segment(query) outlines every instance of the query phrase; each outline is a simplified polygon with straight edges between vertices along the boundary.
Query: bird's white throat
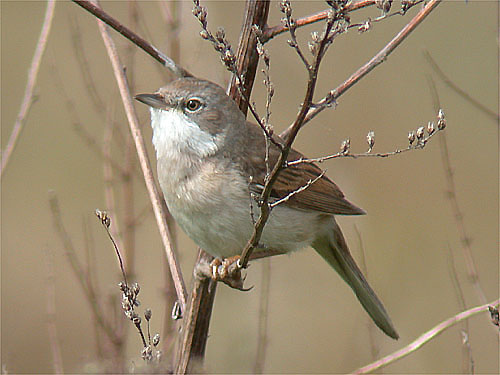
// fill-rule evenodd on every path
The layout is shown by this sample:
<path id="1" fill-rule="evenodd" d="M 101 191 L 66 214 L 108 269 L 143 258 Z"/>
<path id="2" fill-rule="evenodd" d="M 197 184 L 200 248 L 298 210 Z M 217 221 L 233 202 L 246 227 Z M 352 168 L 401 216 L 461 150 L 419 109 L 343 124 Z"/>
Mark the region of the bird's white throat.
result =
<path id="1" fill-rule="evenodd" d="M 153 129 L 153 136 L 152 141 L 155 147 L 158 159 L 163 158 L 178 159 L 182 155 L 201 158 L 214 154 L 217 150 L 219 141 L 218 137 L 210 134 L 202 129 L 194 122 L 189 119 L 185 114 L 178 110 L 174 109 L 163 110 L 155 108 L 150 108 L 151 116 L 151 125 Z"/>

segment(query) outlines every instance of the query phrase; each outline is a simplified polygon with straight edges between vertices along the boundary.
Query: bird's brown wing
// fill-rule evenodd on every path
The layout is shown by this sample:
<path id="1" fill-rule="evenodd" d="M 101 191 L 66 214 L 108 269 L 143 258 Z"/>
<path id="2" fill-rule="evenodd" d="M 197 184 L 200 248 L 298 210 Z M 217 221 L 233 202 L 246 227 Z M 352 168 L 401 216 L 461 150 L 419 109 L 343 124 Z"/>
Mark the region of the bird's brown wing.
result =
<path id="1" fill-rule="evenodd" d="M 299 163 L 282 170 L 273 186 L 271 197 L 279 199 L 284 197 L 310 183 L 307 188 L 291 196 L 284 204 L 296 208 L 317 211 L 329 214 L 344 215 L 356 215 L 365 214 L 365 211 L 349 202 L 336 184 L 324 175 L 311 184 L 319 176 L 324 172 L 316 165 L 309 163 Z M 255 142 L 246 142 L 247 145 L 259 143 L 260 147 L 251 148 L 247 147 L 240 161 L 245 167 L 247 173 L 252 176 L 251 189 L 256 193 L 261 193 L 267 169 L 265 159 L 265 138 L 260 128 L 256 124 L 247 123 L 250 137 L 254 138 Z M 271 170 L 278 159 L 280 152 L 278 148 L 271 144 L 268 165 Z M 292 149 L 288 156 L 287 161 L 299 160 L 304 155 Z"/>

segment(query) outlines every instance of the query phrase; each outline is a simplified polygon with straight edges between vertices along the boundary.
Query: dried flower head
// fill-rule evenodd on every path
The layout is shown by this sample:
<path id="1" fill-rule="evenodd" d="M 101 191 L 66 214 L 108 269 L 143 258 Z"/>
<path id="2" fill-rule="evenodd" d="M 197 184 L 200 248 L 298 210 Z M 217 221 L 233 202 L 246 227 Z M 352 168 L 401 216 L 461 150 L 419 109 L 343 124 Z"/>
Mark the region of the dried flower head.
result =
<path id="1" fill-rule="evenodd" d="M 418 128 L 416 132 L 417 139 L 420 141 L 423 139 L 424 135 L 424 127 L 422 126 Z"/>
<path id="2" fill-rule="evenodd" d="M 446 121 L 444 113 L 442 109 L 440 109 L 438 113 L 437 120 L 438 118 L 437 124 L 438 130 L 442 130 L 446 128 Z"/>
<path id="3" fill-rule="evenodd" d="M 434 122 L 430 121 L 429 121 L 427 125 L 427 131 L 429 135 L 432 135 L 435 131 L 435 126 Z"/>
<path id="4" fill-rule="evenodd" d="M 153 336 L 152 341 L 152 342 L 155 347 L 159 344 L 160 340 L 160 335 L 157 333 Z"/>
<path id="5" fill-rule="evenodd" d="M 375 5 L 385 13 L 388 13 L 390 10 L 392 4 L 392 0 L 375 0 Z"/>
<path id="6" fill-rule="evenodd" d="M 146 361 L 151 361 L 152 359 L 152 350 L 151 346 L 147 345 L 149 346 L 144 347 L 141 354 L 142 358 Z"/>
<path id="7" fill-rule="evenodd" d="M 372 150 L 375 143 L 375 135 L 374 131 L 369 131 L 366 137 L 367 142 L 369 147 L 369 151 L 371 151 Z"/>
<path id="8" fill-rule="evenodd" d="M 414 131 L 410 131 L 408 134 L 409 145 L 410 144 L 411 146 L 414 142 L 416 138 L 415 132 Z"/>
<path id="9" fill-rule="evenodd" d="M 144 316 L 147 321 L 149 321 L 151 319 L 152 315 L 152 310 L 148 308 L 147 308 L 144 313 Z"/>
<path id="10" fill-rule="evenodd" d="M 342 154 L 348 154 L 350 149 L 350 139 L 348 138 L 342 142 L 341 145 L 340 149 Z"/>
<path id="11" fill-rule="evenodd" d="M 111 220 L 106 211 L 102 211 L 98 209 L 96 209 L 95 212 L 96 215 L 103 225 L 107 228 L 111 227 L 110 226 Z"/>
<path id="12" fill-rule="evenodd" d="M 369 17 L 365 22 L 358 27 L 358 31 L 361 33 L 365 32 L 370 30 L 372 25 L 371 23 L 371 19 Z"/>
<path id="13" fill-rule="evenodd" d="M 201 30 L 200 33 L 200 35 L 203 39 L 208 40 L 210 36 L 209 35 L 207 31 L 205 30 Z"/>

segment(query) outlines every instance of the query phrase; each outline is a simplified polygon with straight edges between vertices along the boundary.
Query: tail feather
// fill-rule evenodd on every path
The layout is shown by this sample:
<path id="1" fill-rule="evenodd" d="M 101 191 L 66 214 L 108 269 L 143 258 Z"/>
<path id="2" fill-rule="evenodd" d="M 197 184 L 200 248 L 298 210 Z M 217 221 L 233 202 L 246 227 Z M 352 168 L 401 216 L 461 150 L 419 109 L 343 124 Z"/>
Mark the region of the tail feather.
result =
<path id="1" fill-rule="evenodd" d="M 364 277 L 350 253 L 345 240 L 339 226 L 335 223 L 334 231 L 327 236 L 320 237 L 312 244 L 313 248 L 332 266 L 353 290 L 361 304 L 379 328 L 391 338 L 398 339 L 399 337 L 384 307 Z"/>

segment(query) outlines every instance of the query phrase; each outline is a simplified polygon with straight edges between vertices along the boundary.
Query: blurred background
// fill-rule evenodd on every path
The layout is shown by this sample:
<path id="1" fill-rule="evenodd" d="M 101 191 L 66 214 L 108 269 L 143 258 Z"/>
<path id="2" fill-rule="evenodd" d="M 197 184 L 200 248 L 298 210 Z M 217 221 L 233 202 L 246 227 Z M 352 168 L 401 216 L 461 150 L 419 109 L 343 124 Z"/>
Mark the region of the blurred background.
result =
<path id="1" fill-rule="evenodd" d="M 369 319 L 347 285 L 311 249 L 270 260 L 270 283 L 265 360 L 262 364 L 264 373 L 342 373 L 351 371 L 404 346 L 441 321 L 461 311 L 460 293 L 467 308 L 482 304 L 469 279 L 463 253 L 463 225 L 487 302 L 499 296 L 498 211 L 498 120 L 451 90 L 423 56 L 427 50 L 448 78 L 492 112 L 498 112 L 498 1 L 444 1 L 384 63 L 340 98 L 337 107 L 326 111 L 301 131 L 294 147 L 312 158 L 337 152 L 343 139 L 350 138 L 352 152 L 365 152 L 367 131 L 376 132 L 375 152 L 386 152 L 408 146 L 407 134 L 437 117 L 429 82 L 433 79 L 449 127 L 433 139 L 425 149 L 385 159 L 335 159 L 322 165 L 351 201 L 368 211 L 367 216 L 338 218 L 357 262 L 365 259 L 368 280 L 383 301 L 401 337 L 397 343 L 382 334 Z M 128 128 L 114 77 L 94 17 L 72 2 L 58 2 L 32 105 L 24 129 L 1 180 L 1 279 L 2 367 L 9 373 L 54 373 L 53 347 L 59 347 L 65 372 L 104 372 L 106 356 L 98 352 L 103 339 L 53 222 L 48 196 L 57 196 L 63 222 L 81 264 L 90 271 L 98 291 L 97 299 L 110 320 L 118 319 L 126 335 L 125 363 L 140 365 L 142 344 L 136 330 L 120 312 L 120 273 L 114 250 L 93 212 L 97 208 L 110 210 L 121 231 L 132 279 L 141 283 L 140 311 L 149 306 L 153 310 L 152 331 L 163 333 L 172 306 L 165 306 L 165 263 L 161 242 L 133 148 L 128 139 Z M 226 86 L 230 78 L 211 45 L 200 38 L 198 21 L 191 14 L 192 2 L 139 1 L 135 2 L 101 2 L 104 9 L 176 59 L 195 75 Z M 246 283 L 255 287 L 246 294 L 219 284 L 207 347 L 205 366 L 208 373 L 247 373 L 254 372 L 258 342 L 259 305 L 266 262 L 254 261 L 248 270 Z M 42 1 L 1 1 L 1 146 L 5 147 L 20 106 L 46 6 Z M 471 366 L 464 347 L 469 346 L 476 373 L 499 373 L 498 337 L 486 313 L 468 320 L 468 343 L 462 344 L 464 324 L 450 328 L 418 351 L 382 370 L 386 373 L 460 373 Z M 417 13 L 419 5 L 403 17 L 396 16 L 374 24 L 369 32 L 360 34 L 354 29 L 334 42 L 322 66 L 316 98 L 320 99 L 380 50 Z M 289 36 L 280 35 L 267 44 L 271 57 L 271 77 L 275 87 L 271 121 L 278 133 L 293 121 L 304 93 L 307 75 L 295 52 L 285 43 Z M 172 79 L 157 62 L 111 30 L 134 93 L 151 92 Z M 243 1 L 205 1 L 212 31 L 222 25 L 236 48 L 244 6 Z M 195 245 L 178 230 L 179 257 L 188 286 L 197 252 Z M 326 8 L 324 1 L 293 2 L 294 17 L 301 17 Z M 147 108 L 138 103 L 137 107 L 153 165 L 154 159 Z M 258 71 L 253 98 L 264 115 L 265 89 Z M 456 220 L 446 169 L 452 169 L 456 198 L 462 217 Z M 372 7 L 351 14 L 354 23 L 381 15 Z M 311 32 L 322 30 L 319 23 L 297 31 L 305 51 Z M 280 23 L 279 2 L 273 1 L 270 10 L 269 25 Z M 442 162 L 443 137 L 448 145 L 448 162 Z M 113 191 L 115 207 L 110 207 L 107 192 Z M 56 329 L 58 346 L 49 337 Z M 112 162 L 101 151 L 110 150 Z"/>

